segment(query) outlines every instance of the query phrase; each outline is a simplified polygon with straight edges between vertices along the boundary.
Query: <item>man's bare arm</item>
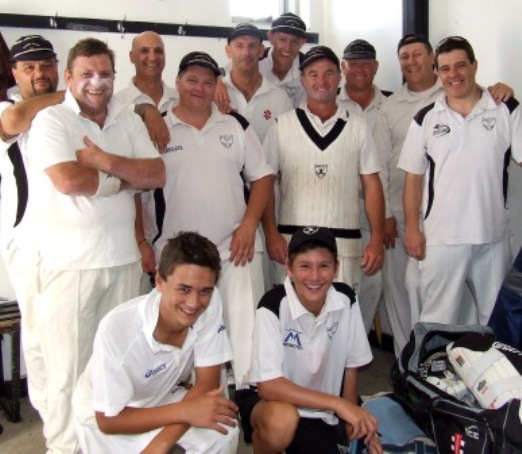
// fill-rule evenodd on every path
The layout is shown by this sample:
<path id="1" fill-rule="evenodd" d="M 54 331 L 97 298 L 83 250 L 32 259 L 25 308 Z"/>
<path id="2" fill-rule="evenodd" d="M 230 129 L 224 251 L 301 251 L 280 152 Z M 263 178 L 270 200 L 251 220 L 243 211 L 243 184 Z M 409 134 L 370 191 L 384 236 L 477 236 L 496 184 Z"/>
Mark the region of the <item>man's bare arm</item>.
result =
<path id="1" fill-rule="evenodd" d="M 139 189 L 151 189 L 164 186 L 165 182 L 165 167 L 161 158 L 153 158 L 137 159 L 120 156 L 105 152 L 101 149 L 87 137 L 83 137 L 86 147 L 77 151 L 76 154 L 79 162 L 83 165 L 90 168 L 100 170 L 108 174 L 113 175 L 128 183 L 131 187 Z"/>
<path id="2" fill-rule="evenodd" d="M 63 102 L 65 91 L 58 91 L 58 92 L 35 96 L 12 105 L 3 111 L 0 118 L 2 130 L 7 134 L 11 136 L 15 136 L 20 134 L 29 130 L 36 114 L 45 108 Z"/>

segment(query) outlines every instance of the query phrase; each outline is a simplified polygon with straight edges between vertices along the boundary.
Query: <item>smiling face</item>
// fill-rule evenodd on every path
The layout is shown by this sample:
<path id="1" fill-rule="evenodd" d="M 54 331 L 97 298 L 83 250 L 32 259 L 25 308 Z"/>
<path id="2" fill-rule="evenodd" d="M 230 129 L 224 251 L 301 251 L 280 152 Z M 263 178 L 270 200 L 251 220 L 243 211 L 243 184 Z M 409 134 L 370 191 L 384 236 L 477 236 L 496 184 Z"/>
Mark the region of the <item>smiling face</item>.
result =
<path id="1" fill-rule="evenodd" d="M 94 120 L 107 112 L 107 106 L 111 97 L 113 92 L 114 72 L 112 68 L 112 63 L 108 55 L 104 54 L 100 54 L 89 57 L 83 56 L 76 57 L 72 63 L 71 68 L 65 71 L 65 77 L 66 83 L 72 94 L 78 103 L 84 116 Z"/>
<path id="2" fill-rule="evenodd" d="M 425 44 L 418 42 L 400 47 L 398 55 L 401 70 L 409 88 L 414 91 L 424 91 L 431 87 L 435 82 L 435 76 L 433 71 L 434 59 L 434 54 L 428 50 Z"/>
<path id="3" fill-rule="evenodd" d="M 57 63 L 55 58 L 50 59 L 27 61 L 17 61 L 12 69 L 12 73 L 19 88 L 22 96 L 25 99 L 47 93 L 55 92 L 58 84 L 58 72 Z"/>
<path id="4" fill-rule="evenodd" d="M 326 295 L 338 271 L 338 263 L 334 258 L 333 253 L 325 247 L 317 247 L 298 253 L 287 262 L 287 274 L 292 279 L 296 293 L 304 307 L 314 314 L 318 315 L 326 300 Z"/>
<path id="5" fill-rule="evenodd" d="M 438 67 L 438 74 L 442 85 L 448 97 L 456 99 L 465 99 L 474 95 L 477 87 L 475 80 L 477 69 L 477 61 L 471 62 L 464 50 L 459 49 L 449 52 L 439 54 L 437 59 Z"/>
<path id="6" fill-rule="evenodd" d="M 291 34 L 280 32 L 268 32 L 267 36 L 272 47 L 272 53 L 274 62 L 280 66 L 285 68 L 290 69 L 301 48 L 306 40 Z"/>
<path id="7" fill-rule="evenodd" d="M 307 94 L 307 99 L 309 104 L 318 103 L 334 103 L 337 95 L 337 89 L 341 79 L 340 70 L 333 62 L 325 57 L 310 64 L 304 68 L 301 78 L 302 84 Z"/>
<path id="8" fill-rule="evenodd" d="M 364 91 L 371 88 L 378 68 L 378 62 L 374 59 L 352 59 L 348 60 L 342 60 L 341 65 L 345 79 L 346 84 L 351 90 L 358 91 Z"/>
<path id="9" fill-rule="evenodd" d="M 192 264 L 182 264 L 175 267 L 173 271 L 165 280 L 158 274 L 156 278 L 156 288 L 161 294 L 158 326 L 168 334 L 181 333 L 195 323 L 200 315 L 204 312 L 210 303 L 217 279 L 216 273 L 210 268 Z"/>
<path id="10" fill-rule="evenodd" d="M 144 32 L 136 37 L 133 42 L 132 49 L 129 53 L 130 60 L 135 66 L 137 76 L 150 77 L 157 77 L 161 78 L 161 76 L 165 66 L 165 55 L 164 44 L 160 36 L 153 32 Z"/>
<path id="11" fill-rule="evenodd" d="M 176 86 L 179 94 L 180 104 L 185 108 L 196 111 L 201 111 L 210 109 L 214 96 L 217 81 L 217 77 L 211 69 L 198 65 L 194 64 L 187 67 L 176 79 Z"/>

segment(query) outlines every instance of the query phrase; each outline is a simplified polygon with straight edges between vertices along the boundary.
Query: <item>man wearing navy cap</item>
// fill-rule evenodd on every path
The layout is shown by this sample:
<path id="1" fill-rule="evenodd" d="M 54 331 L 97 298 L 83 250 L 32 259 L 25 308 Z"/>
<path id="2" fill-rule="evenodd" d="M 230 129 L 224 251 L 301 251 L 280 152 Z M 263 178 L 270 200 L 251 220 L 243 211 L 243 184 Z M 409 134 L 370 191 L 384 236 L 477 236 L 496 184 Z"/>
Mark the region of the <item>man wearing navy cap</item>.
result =
<path id="1" fill-rule="evenodd" d="M 231 69 L 223 79 L 229 95 L 231 107 L 245 117 L 251 124 L 262 142 L 267 131 L 278 115 L 292 109 L 292 104 L 285 92 L 267 80 L 267 77 L 262 75 L 259 70 L 259 59 L 264 53 L 261 31 L 254 25 L 247 23 L 241 23 L 234 28 L 229 37 L 226 52 L 231 64 Z"/>
<path id="2" fill-rule="evenodd" d="M 273 175 L 258 137 L 244 117 L 237 113 L 221 114 L 213 102 L 220 69 L 214 59 L 206 53 L 197 51 L 185 55 L 180 62 L 176 84 L 180 101 L 171 105 L 165 118 L 172 139 L 162 157 L 166 167 L 167 180 L 164 188 L 155 191 L 153 204 L 149 204 L 149 215 L 157 229 L 153 244 L 157 261 L 167 240 L 180 230 L 198 231 L 216 244 L 220 253 L 222 272 L 218 285 L 224 301 L 224 316 L 233 351 L 233 367 L 236 385 L 240 388 L 244 382 L 250 365 L 251 347 L 255 307 L 264 292 L 262 265 L 263 246 L 257 228 L 273 186 Z M 243 190 L 245 181 L 250 184 L 250 195 L 246 203 Z"/>
<path id="3" fill-rule="evenodd" d="M 298 16 L 292 13 L 285 13 L 273 21 L 271 29 L 267 35 L 269 41 L 272 47 L 266 51 L 260 63 L 260 71 L 267 79 L 275 85 L 285 90 L 292 101 L 294 107 L 299 107 L 306 97 L 305 91 L 301 83 L 301 76 L 299 68 L 300 60 L 303 54 L 300 52 L 307 39 L 306 34 L 306 26 L 303 20 Z"/>
<path id="4" fill-rule="evenodd" d="M 37 340 L 36 323 L 37 317 L 35 303 L 38 256 L 32 244 L 33 235 L 30 229 L 34 227 L 30 220 L 30 204 L 32 188 L 27 177 L 28 162 L 27 157 L 27 141 L 33 118 L 41 110 L 63 100 L 63 92 L 56 92 L 58 81 L 58 68 L 56 54 L 51 43 L 40 35 L 30 35 L 19 38 L 12 47 L 10 53 L 10 61 L 13 75 L 17 84 L 14 90 L 10 91 L 9 102 L 0 102 L 0 147 L 2 151 L 0 159 L 0 172 L 2 176 L 2 192 L 0 200 L 1 240 L 1 253 L 22 314 L 22 344 L 27 373 L 29 396 L 32 404 L 39 412 L 43 420 L 46 421 L 45 388 L 45 369 L 41 350 Z"/>
<path id="5" fill-rule="evenodd" d="M 391 92 L 381 90 L 373 82 L 379 66 L 377 59 L 375 47 L 367 41 L 362 39 L 355 39 L 344 48 L 341 65 L 345 80 L 344 84 L 340 89 L 337 102 L 349 112 L 363 116 L 366 120 L 378 150 L 382 169 L 380 176 L 385 198 L 387 198 L 387 172 L 385 147 L 381 145 L 383 138 L 383 125 L 379 118 L 379 112 L 384 102 Z M 371 276 L 362 275 L 359 296 L 362 314 L 366 332 L 369 333 L 372 325 L 376 309 L 382 295 L 382 274 L 380 271 Z M 361 213 L 361 231 L 363 242 L 368 242 L 370 237 L 369 223 L 364 211 L 364 198 L 361 190 L 359 198 Z M 385 202 L 385 244 L 386 242 L 386 226 L 391 215 Z"/>
<path id="6" fill-rule="evenodd" d="M 274 172 L 280 175 L 281 202 L 276 225 L 274 203 L 270 204 L 263 218 L 268 251 L 272 259 L 281 264 L 285 264 L 287 257 L 287 242 L 292 234 L 304 225 L 316 225 L 332 229 L 337 238 L 340 262 L 338 279 L 357 289 L 359 285 L 361 269 L 367 274 L 372 275 L 381 268 L 383 257 L 384 200 L 382 186 L 379 178 L 380 164 L 371 134 L 364 119 L 359 116 L 350 114 L 336 103 L 337 89 L 341 80 L 339 59 L 329 47 L 317 46 L 305 53 L 301 64 L 302 82 L 307 94 L 307 102 L 303 106 L 280 116 L 277 123 L 270 129 L 264 143 Z M 363 188 L 366 212 L 370 223 L 371 237 L 369 242 L 363 246 L 361 241 L 359 203 L 358 199 L 359 181 Z"/>

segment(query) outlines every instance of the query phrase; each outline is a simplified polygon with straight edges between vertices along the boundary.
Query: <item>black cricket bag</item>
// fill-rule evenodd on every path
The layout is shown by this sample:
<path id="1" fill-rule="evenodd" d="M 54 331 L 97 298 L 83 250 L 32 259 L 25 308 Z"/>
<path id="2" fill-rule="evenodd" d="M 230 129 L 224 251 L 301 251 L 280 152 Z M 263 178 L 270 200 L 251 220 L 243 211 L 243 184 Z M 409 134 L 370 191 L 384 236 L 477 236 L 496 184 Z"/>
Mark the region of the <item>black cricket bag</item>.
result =
<path id="1" fill-rule="evenodd" d="M 439 454 L 522 454 L 522 411 L 520 399 L 513 399 L 496 409 L 487 409 L 481 408 L 476 398 L 456 373 L 448 357 L 447 348 L 471 333 L 489 339 L 489 346 L 496 342 L 490 327 L 477 325 L 465 326 L 428 323 L 417 323 L 413 329 L 410 340 L 403 350 L 400 357 L 392 367 L 390 377 L 395 396 L 421 428 L 434 438 Z"/>

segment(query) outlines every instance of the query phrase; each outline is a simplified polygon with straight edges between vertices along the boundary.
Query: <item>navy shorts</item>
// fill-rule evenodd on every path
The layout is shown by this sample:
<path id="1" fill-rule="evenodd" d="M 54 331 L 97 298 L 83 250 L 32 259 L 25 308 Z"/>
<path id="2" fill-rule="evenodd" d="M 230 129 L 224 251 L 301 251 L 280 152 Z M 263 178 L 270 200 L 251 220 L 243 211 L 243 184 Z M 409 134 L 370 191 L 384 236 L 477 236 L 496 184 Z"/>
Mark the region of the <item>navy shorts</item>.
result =
<path id="1" fill-rule="evenodd" d="M 341 419 L 337 425 L 330 425 L 326 423 L 321 419 L 305 418 L 300 418 L 298 426 L 292 442 L 285 450 L 287 454 L 338 454 L 346 451 L 348 444 L 345 431 L 345 424 Z M 255 390 L 249 389 L 244 390 L 236 390 L 235 395 L 235 401 L 239 408 L 240 417 L 246 443 L 251 443 L 253 430 L 250 421 L 250 417 L 254 407 L 261 400 Z"/>

